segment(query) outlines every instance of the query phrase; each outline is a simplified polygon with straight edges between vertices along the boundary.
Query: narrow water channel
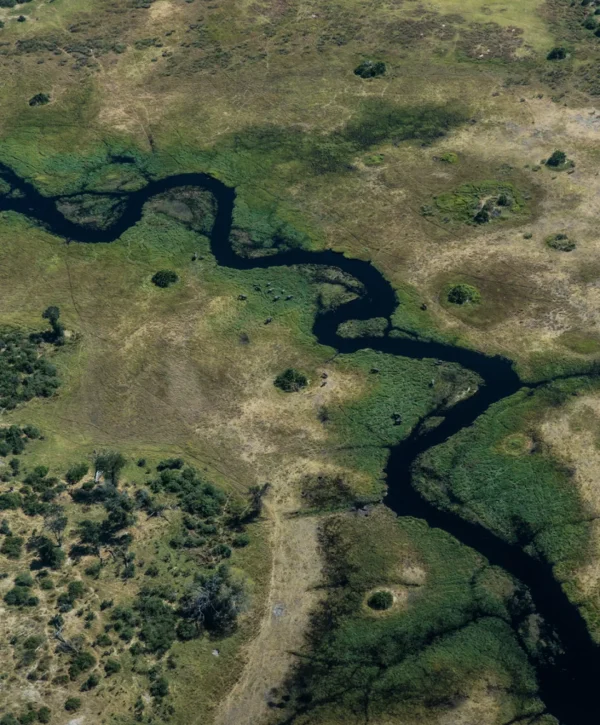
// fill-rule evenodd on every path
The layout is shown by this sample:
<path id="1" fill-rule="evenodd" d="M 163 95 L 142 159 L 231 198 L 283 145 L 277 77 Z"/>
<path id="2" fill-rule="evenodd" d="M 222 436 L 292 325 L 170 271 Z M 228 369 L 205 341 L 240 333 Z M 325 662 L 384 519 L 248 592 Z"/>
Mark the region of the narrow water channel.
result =
<path id="1" fill-rule="evenodd" d="M 444 412 L 444 422 L 422 434 L 417 429 L 405 440 L 391 448 L 386 471 L 388 490 L 385 503 L 400 516 L 424 519 L 429 525 L 443 530 L 516 578 L 529 589 L 536 609 L 560 641 L 562 651 L 542 662 L 535 662 L 541 697 L 550 713 L 565 725 L 588 725 L 598 719 L 595 687 L 600 676 L 600 648 L 592 640 L 579 610 L 569 600 L 547 563 L 526 553 L 521 547 L 508 543 L 484 527 L 465 520 L 455 513 L 439 509 L 425 500 L 413 486 L 413 464 L 421 454 L 468 427 L 493 404 L 516 393 L 523 385 L 508 358 L 487 356 L 472 350 L 434 342 L 388 337 L 349 339 L 338 336 L 337 329 L 342 322 L 380 317 L 390 320 L 398 302 L 392 286 L 370 262 L 347 258 L 333 251 L 316 252 L 297 250 L 257 259 L 247 259 L 236 254 L 229 241 L 236 191 L 207 174 L 182 174 L 150 182 L 142 190 L 106 194 L 122 201 L 125 209 L 119 219 L 107 229 L 87 228 L 67 220 L 57 209 L 58 198 L 45 197 L 6 166 L 0 165 L 0 177 L 11 186 L 13 193 L 0 197 L 0 211 L 11 210 L 31 217 L 54 234 L 76 242 L 93 243 L 114 241 L 141 219 L 144 204 L 154 196 L 176 187 L 191 186 L 210 191 L 217 201 L 216 219 L 211 235 L 211 250 L 219 265 L 240 270 L 296 265 L 337 267 L 363 284 L 364 294 L 332 311 L 317 315 L 312 329 L 318 342 L 345 354 L 366 348 L 414 359 L 430 358 L 456 363 L 477 373 L 484 382 L 475 394 Z"/>

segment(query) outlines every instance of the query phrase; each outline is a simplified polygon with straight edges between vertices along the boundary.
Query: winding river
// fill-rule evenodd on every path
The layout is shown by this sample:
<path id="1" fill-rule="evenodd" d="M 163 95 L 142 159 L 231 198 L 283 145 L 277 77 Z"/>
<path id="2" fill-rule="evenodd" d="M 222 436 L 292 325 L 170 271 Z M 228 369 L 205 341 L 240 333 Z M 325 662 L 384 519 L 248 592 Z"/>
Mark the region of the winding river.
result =
<path id="1" fill-rule="evenodd" d="M 79 243 L 113 242 L 141 219 L 144 205 L 151 197 L 177 187 L 192 186 L 211 192 L 217 201 L 216 219 L 210 237 L 212 252 L 219 265 L 240 270 L 307 264 L 339 268 L 362 283 L 365 294 L 331 311 L 316 316 L 313 329 L 316 340 L 345 354 L 366 348 L 415 359 L 430 358 L 456 363 L 477 373 L 484 381 L 476 393 L 447 411 L 442 424 L 425 432 L 415 430 L 406 440 L 391 448 L 386 471 L 389 490 L 385 502 L 397 515 L 424 519 L 430 526 L 442 529 L 520 581 L 529 589 L 536 609 L 561 642 L 561 652 L 543 661 L 531 661 L 536 668 L 541 697 L 548 711 L 565 725 L 588 725 L 598 717 L 596 688 L 600 674 L 600 648 L 593 641 L 578 609 L 569 600 L 547 563 L 530 555 L 517 545 L 508 543 L 480 525 L 466 521 L 456 514 L 436 508 L 421 496 L 412 485 L 412 467 L 418 456 L 469 426 L 493 404 L 514 394 L 524 386 L 507 358 L 487 356 L 475 351 L 434 342 L 388 337 L 349 339 L 337 335 L 338 324 L 349 320 L 364 320 L 374 317 L 390 319 L 398 303 L 393 287 L 370 262 L 347 258 L 340 253 L 295 250 L 257 259 L 247 259 L 236 254 L 229 242 L 236 191 L 209 175 L 198 173 L 176 175 L 149 183 L 138 191 L 101 194 L 123 200 L 124 212 L 108 229 L 92 229 L 69 221 L 57 209 L 56 202 L 66 197 L 45 197 L 6 166 L 0 165 L 0 178 L 10 185 L 13 192 L 0 198 L 0 211 L 11 210 L 35 219 L 52 233 Z"/>

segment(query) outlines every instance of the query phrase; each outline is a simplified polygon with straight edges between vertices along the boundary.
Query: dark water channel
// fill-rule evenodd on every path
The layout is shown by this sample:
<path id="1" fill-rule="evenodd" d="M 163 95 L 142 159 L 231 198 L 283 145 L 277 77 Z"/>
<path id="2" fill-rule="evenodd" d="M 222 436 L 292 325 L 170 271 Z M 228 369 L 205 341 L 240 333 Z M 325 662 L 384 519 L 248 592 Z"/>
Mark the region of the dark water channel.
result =
<path id="1" fill-rule="evenodd" d="M 210 191 L 217 201 L 216 219 L 211 235 L 211 249 L 219 265 L 240 270 L 292 265 L 318 265 L 338 268 L 363 284 L 364 295 L 316 318 L 312 329 L 318 341 L 345 354 L 366 348 L 414 359 L 430 358 L 456 363 L 477 373 L 484 381 L 476 393 L 444 412 L 445 419 L 440 425 L 423 433 L 416 430 L 406 440 L 391 448 L 386 471 L 389 489 L 385 502 L 399 516 L 424 519 L 430 526 L 444 530 L 462 543 L 476 550 L 493 565 L 499 566 L 527 587 L 537 611 L 560 641 L 561 648 L 553 656 L 531 661 L 536 670 L 542 699 L 548 711 L 565 725 L 586 725 L 600 721 L 595 687 L 600 678 L 600 648 L 594 643 L 578 610 L 568 599 L 547 563 L 527 553 L 519 546 L 508 543 L 482 526 L 466 521 L 454 513 L 438 509 L 423 498 L 412 485 L 412 467 L 418 456 L 469 426 L 493 404 L 516 393 L 523 385 L 508 358 L 487 356 L 468 349 L 414 339 L 384 337 L 345 339 L 336 334 L 339 324 L 348 320 L 364 320 L 374 317 L 390 319 L 398 303 L 393 287 L 378 270 L 368 262 L 347 258 L 336 252 L 292 251 L 258 259 L 247 259 L 235 254 L 229 240 L 236 191 L 206 174 L 182 174 L 151 182 L 139 191 L 102 194 L 123 201 L 124 211 L 113 225 L 103 230 L 88 228 L 68 220 L 57 210 L 56 202 L 69 199 L 45 197 L 7 167 L 0 165 L 0 177 L 12 187 L 13 193 L 0 198 L 0 211 L 11 210 L 29 216 L 54 234 L 76 242 L 93 243 L 114 241 L 142 218 L 143 204 L 156 195 L 180 186 L 191 186 Z"/>

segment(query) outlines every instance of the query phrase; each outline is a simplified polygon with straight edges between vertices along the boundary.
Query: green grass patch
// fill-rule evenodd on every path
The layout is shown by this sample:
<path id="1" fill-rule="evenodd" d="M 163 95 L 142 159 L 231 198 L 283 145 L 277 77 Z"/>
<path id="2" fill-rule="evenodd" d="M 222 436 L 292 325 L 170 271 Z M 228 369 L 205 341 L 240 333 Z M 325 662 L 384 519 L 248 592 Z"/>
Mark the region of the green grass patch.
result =
<path id="1" fill-rule="evenodd" d="M 476 555 L 443 533 L 417 521 L 397 520 L 383 508 L 374 510 L 370 516 L 335 515 L 322 524 L 321 540 L 325 557 L 325 574 L 329 587 L 327 597 L 314 620 L 307 657 L 302 659 L 290 686 L 292 699 L 287 713 L 297 712 L 297 723 L 347 721 L 348 713 L 362 710 L 367 697 L 369 716 L 383 720 L 391 715 L 405 719 L 429 718 L 451 712 L 483 676 L 493 678 L 498 687 L 497 704 L 506 720 L 520 711 L 535 713 L 544 709 L 536 695 L 535 675 L 506 621 L 508 609 L 520 596 L 513 583 L 503 572 L 479 564 Z M 403 602 L 376 619 L 363 607 L 366 593 L 383 588 L 397 591 Z M 510 695 L 514 687 L 520 695 Z"/>
<path id="2" fill-rule="evenodd" d="M 523 193 L 512 183 L 503 181 L 485 180 L 486 181 L 466 183 L 461 185 L 453 191 L 440 194 L 433 198 L 432 203 L 421 208 L 422 214 L 426 216 L 433 216 L 445 223 L 482 225 L 501 222 L 512 221 L 525 217 L 528 213 L 528 207 Z"/>

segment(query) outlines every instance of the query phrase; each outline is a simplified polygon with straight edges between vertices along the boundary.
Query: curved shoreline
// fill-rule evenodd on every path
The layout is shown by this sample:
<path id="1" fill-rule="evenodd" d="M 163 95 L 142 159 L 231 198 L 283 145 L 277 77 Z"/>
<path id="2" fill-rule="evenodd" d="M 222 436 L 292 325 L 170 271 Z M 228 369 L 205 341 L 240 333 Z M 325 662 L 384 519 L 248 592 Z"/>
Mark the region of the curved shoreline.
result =
<path id="1" fill-rule="evenodd" d="M 515 372 L 510 360 L 499 356 L 491 357 L 469 349 L 424 340 L 384 337 L 349 339 L 337 335 L 338 326 L 347 320 L 383 317 L 389 321 L 399 303 L 392 286 L 370 262 L 348 258 L 339 252 L 296 250 L 258 259 L 239 257 L 229 243 L 236 192 L 212 176 L 200 173 L 180 174 L 150 182 L 139 191 L 106 193 L 125 201 L 125 211 L 111 226 L 103 230 L 87 228 L 67 220 L 57 209 L 56 202 L 69 196 L 46 197 L 4 165 L 0 165 L 0 177 L 19 193 L 15 196 L 0 197 L 0 211 L 14 211 L 35 219 L 52 233 L 80 243 L 107 243 L 115 240 L 142 218 L 144 204 L 155 195 L 180 186 L 194 186 L 213 193 L 217 203 L 216 217 L 210 236 L 211 251 L 220 266 L 243 270 L 295 265 L 317 265 L 338 268 L 361 282 L 365 291 L 363 295 L 315 318 L 313 332 L 318 342 L 345 354 L 368 348 L 385 353 L 416 359 L 433 358 L 456 363 L 477 373 L 484 382 L 474 395 L 461 401 L 447 411 L 441 425 L 422 434 L 416 428 L 408 438 L 391 448 L 386 470 L 388 492 L 384 501 L 397 515 L 424 519 L 429 526 L 443 529 L 463 544 L 476 550 L 492 564 L 500 567 L 527 586 L 537 611 L 558 637 L 563 650 L 545 662 L 532 662 L 537 672 L 540 696 L 550 713 L 566 725 L 585 725 L 592 720 L 596 712 L 594 685 L 600 670 L 600 647 L 594 643 L 579 611 L 566 595 L 548 563 L 533 557 L 517 545 L 509 543 L 482 526 L 468 521 L 453 512 L 437 508 L 422 497 L 412 485 L 412 467 L 418 457 L 427 450 L 442 443 L 474 422 L 494 404 L 526 387 Z"/>

